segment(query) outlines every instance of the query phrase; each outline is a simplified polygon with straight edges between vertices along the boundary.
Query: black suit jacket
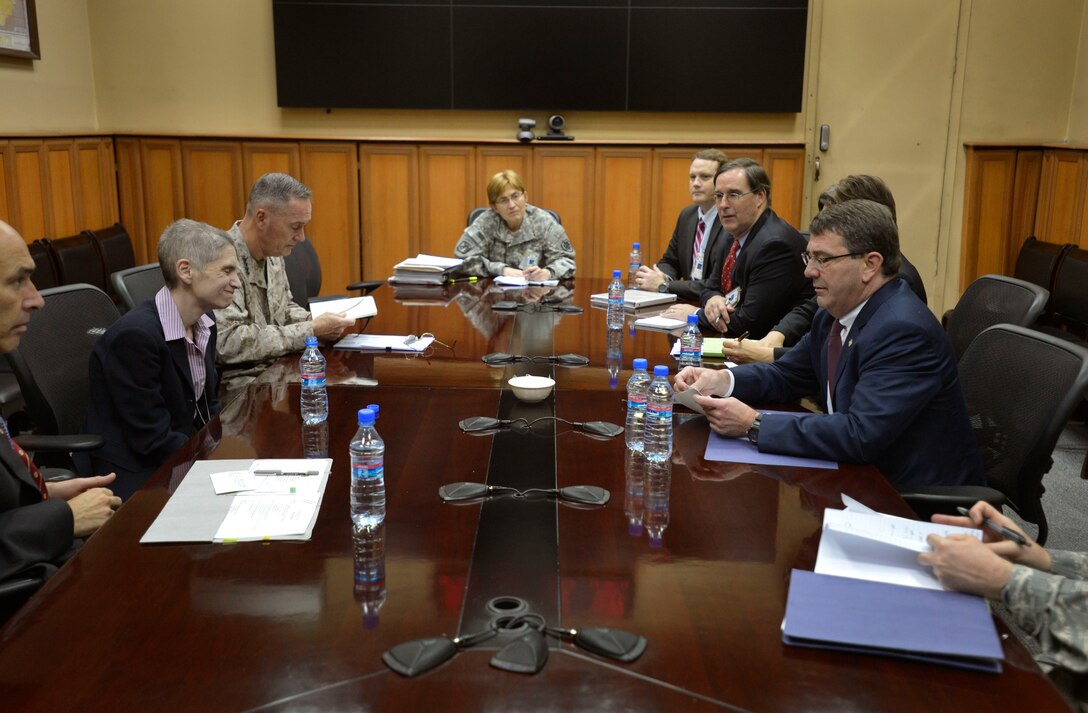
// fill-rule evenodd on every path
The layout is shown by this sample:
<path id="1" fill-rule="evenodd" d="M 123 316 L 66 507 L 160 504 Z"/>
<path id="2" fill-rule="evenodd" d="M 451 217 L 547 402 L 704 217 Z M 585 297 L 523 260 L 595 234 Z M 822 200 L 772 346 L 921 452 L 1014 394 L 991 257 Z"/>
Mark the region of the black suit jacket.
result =
<path id="1" fill-rule="evenodd" d="M 804 276 L 804 265 L 800 256 L 806 249 L 807 243 L 803 235 L 776 215 L 771 209 L 767 209 L 753 225 L 734 265 L 732 280 L 734 285 L 742 288 L 741 301 L 731 316 L 726 335 L 737 336 L 747 332 L 752 339 L 762 339 L 782 317 L 815 294 L 810 280 Z M 699 302 L 704 306 L 711 297 L 722 294 L 721 272 L 735 238 L 726 232 L 727 238 L 721 246 L 708 260 L 705 286 Z M 706 319 L 704 312 L 700 310 L 700 327 L 710 331 L 718 331 Z"/>
<path id="2" fill-rule="evenodd" d="M 872 463 L 893 485 L 985 485 L 986 481 L 958 373 L 955 356 L 945 331 L 904 280 L 892 279 L 869 298 L 851 327 L 839 359 L 836 374 L 833 414 L 765 415 L 761 422 L 758 446 L 760 451 L 824 458 L 841 462 Z M 827 408 L 827 346 L 834 318 L 821 308 L 814 319 L 811 330 L 794 349 L 772 364 L 747 364 L 732 370 L 735 387 L 731 395 L 747 403 L 788 403 L 814 393 L 820 407 Z"/>
<path id="3" fill-rule="evenodd" d="M 704 277 L 700 280 L 691 280 L 691 270 L 693 259 L 695 233 L 699 219 L 698 206 L 693 204 L 682 210 L 678 217 L 674 232 L 665 252 L 658 264 L 658 269 L 673 278 L 668 285 L 669 291 L 677 295 L 679 299 L 694 302 L 699 300 L 705 285 L 707 269 L 712 256 L 726 234 L 715 211 L 710 227 L 710 234 L 706 241 L 704 253 Z"/>
<path id="4" fill-rule="evenodd" d="M 141 304 L 113 324 L 95 346 L 90 361 L 90 395 L 87 418 L 87 431 L 106 438 L 106 445 L 91 455 L 94 473 L 117 472 L 112 490 L 123 498 L 131 495 L 155 469 L 186 442 L 220 407 L 217 397 L 218 381 L 215 366 L 216 329 L 213 324 L 204 357 L 206 374 L 204 394 L 197 403 L 183 340 L 166 341 L 153 298 Z"/>
<path id="5" fill-rule="evenodd" d="M 46 577 L 71 554 L 75 542 L 73 532 L 74 520 L 71 508 L 63 500 L 53 499 L 43 500 L 38 487 L 22 462 L 12 449 L 6 437 L 0 432 L 0 579 L 35 570 Z"/>

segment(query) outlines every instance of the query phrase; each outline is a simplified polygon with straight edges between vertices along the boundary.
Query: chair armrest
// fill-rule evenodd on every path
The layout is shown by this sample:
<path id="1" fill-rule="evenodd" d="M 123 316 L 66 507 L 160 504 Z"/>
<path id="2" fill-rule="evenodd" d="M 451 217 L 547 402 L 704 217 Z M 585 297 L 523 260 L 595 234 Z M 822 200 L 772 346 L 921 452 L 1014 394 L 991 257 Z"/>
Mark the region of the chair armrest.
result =
<path id="1" fill-rule="evenodd" d="M 99 449 L 105 444 L 105 440 L 102 436 L 93 434 L 47 435 L 40 435 L 28 434 L 18 436 L 15 440 L 23 449 L 29 452 L 58 452 L 69 453 L 75 451 L 87 451 Z"/>
<path id="2" fill-rule="evenodd" d="M 933 513 L 958 515 L 957 507 L 969 508 L 982 499 L 1000 510 L 1007 501 L 1007 497 L 998 490 L 984 486 L 904 486 L 899 493 L 921 519 L 928 521 Z"/>
<path id="3" fill-rule="evenodd" d="M 368 281 L 359 281 L 347 285 L 346 290 L 351 291 L 361 290 L 364 295 L 368 294 L 387 282 L 384 280 L 372 280 Z"/>
<path id="4" fill-rule="evenodd" d="M 16 575 L 4 580 L 0 581 L 0 600 L 5 600 L 9 598 L 28 597 L 44 584 L 44 576 L 40 575 L 23 575 Z"/>

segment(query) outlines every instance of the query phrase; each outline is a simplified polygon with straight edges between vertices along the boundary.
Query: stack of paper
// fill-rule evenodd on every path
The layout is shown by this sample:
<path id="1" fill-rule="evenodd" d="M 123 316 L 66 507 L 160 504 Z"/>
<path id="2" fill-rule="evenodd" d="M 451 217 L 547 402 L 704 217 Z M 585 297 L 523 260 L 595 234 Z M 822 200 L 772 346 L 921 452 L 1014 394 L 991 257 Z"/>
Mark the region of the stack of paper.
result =
<path id="1" fill-rule="evenodd" d="M 557 279 L 537 280 L 529 280 L 524 277 L 516 277 L 503 275 L 493 278 L 493 283 L 501 286 L 513 288 L 531 286 L 557 286 L 559 282 Z"/>
<path id="2" fill-rule="evenodd" d="M 625 310 L 632 311 L 675 302 L 677 298 L 676 294 L 655 292 L 633 289 L 626 289 L 624 295 L 624 304 Z M 608 296 L 606 292 L 591 295 L 591 306 L 600 307 L 607 307 Z"/>
<path id="3" fill-rule="evenodd" d="M 434 342 L 435 337 L 430 335 L 419 337 L 415 335 L 386 335 L 348 334 L 334 345 L 334 348 L 370 351 L 423 352 Z"/>
<path id="4" fill-rule="evenodd" d="M 670 332 L 675 330 L 684 328 L 687 324 L 685 320 L 674 319 L 657 315 L 659 316 L 646 317 L 635 320 L 634 325 L 636 329 L 640 329 Z"/>
<path id="5" fill-rule="evenodd" d="M 265 459 L 250 461 L 199 461 L 194 464 L 166 505 L 141 539 L 140 543 L 203 542 L 228 542 L 252 540 L 308 540 L 311 536 L 332 464 L 331 458 L 319 459 Z"/>
<path id="6" fill-rule="evenodd" d="M 979 530 L 931 524 L 876 513 L 844 495 L 845 512 L 827 508 L 815 572 L 793 570 L 783 626 L 784 643 L 900 657 L 999 673 L 1004 656 L 989 609 L 981 597 L 943 590 L 931 571 L 917 563 L 917 553 L 928 550 L 927 534 L 963 534 L 981 538 Z"/>
<path id="7" fill-rule="evenodd" d="M 454 273 L 461 267 L 463 260 L 456 258 L 448 258 L 423 254 L 419 254 L 414 258 L 410 258 L 403 261 L 394 266 L 394 275 L 390 278 L 391 282 L 418 284 L 441 284 L 449 280 Z"/>

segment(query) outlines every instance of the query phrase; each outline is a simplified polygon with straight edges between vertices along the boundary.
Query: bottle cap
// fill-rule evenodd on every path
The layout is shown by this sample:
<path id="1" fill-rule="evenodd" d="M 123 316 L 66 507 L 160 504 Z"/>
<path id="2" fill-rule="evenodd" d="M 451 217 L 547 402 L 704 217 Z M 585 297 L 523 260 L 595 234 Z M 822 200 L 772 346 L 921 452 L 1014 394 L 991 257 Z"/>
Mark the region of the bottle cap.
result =
<path id="1" fill-rule="evenodd" d="M 667 365 L 655 365 L 653 373 L 655 377 L 668 377 L 669 369 Z"/>
<path id="2" fill-rule="evenodd" d="M 378 404 L 373 403 L 367 404 L 366 408 L 371 410 L 374 412 L 375 420 L 378 418 L 380 412 L 380 408 Z"/>
<path id="3" fill-rule="evenodd" d="M 640 244 L 639 242 L 635 242 L 634 244 L 633 242 L 633 250 L 639 250 L 640 248 Z"/>
<path id="4" fill-rule="evenodd" d="M 373 410 L 369 408 L 363 408 L 358 411 L 358 426 L 364 426 L 373 425 L 375 420 L 375 414 Z"/>
<path id="5" fill-rule="evenodd" d="M 687 321 L 689 325 L 698 323 L 698 313 L 694 313 L 687 316 Z"/>
<path id="6" fill-rule="evenodd" d="M 306 347 L 314 347 L 318 346 L 318 340 L 316 336 L 308 336 L 305 341 Z"/>
<path id="7" fill-rule="evenodd" d="M 633 369 L 639 369 L 643 370 L 647 369 L 648 363 L 647 359 L 643 358 L 635 358 L 633 361 Z"/>
<path id="8" fill-rule="evenodd" d="M 620 278 L 622 274 L 621 270 L 613 270 L 613 277 L 614 279 L 618 279 Z"/>

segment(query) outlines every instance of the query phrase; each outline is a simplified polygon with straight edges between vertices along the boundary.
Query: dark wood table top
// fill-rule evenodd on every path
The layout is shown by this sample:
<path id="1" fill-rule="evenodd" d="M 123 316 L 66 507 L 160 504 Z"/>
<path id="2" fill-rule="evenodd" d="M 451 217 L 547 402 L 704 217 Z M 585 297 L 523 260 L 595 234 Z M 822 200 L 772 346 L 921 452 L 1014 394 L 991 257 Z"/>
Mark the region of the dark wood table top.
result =
<path id="1" fill-rule="evenodd" d="M 466 321 L 458 307 L 397 305 L 384 287 L 369 333 L 433 332 L 457 352 L 416 358 L 326 351 L 332 364 L 328 428 L 301 428 L 297 380 L 261 379 L 166 464 L 0 632 L 0 706 L 4 710 L 223 710 L 668 710 L 809 711 L 1061 710 L 1065 705 L 1024 649 L 1011 636 L 1005 640 L 1006 670 L 997 676 L 879 657 L 784 647 L 780 631 L 791 569 L 814 566 L 823 511 L 845 492 L 884 512 L 909 516 L 907 506 L 872 467 L 844 465 L 838 470 L 752 467 L 703 460 L 708 425 L 702 417 L 678 413 L 673 461 L 651 479 L 618 439 L 599 439 L 560 423 L 479 435 L 459 432 L 457 421 L 475 415 L 531 418 L 552 414 L 572 421 L 623 420 L 624 369 L 613 388 L 606 359 L 603 310 L 562 316 L 542 331 L 532 312 L 501 318 L 499 329 L 486 336 Z M 326 442 L 334 463 L 313 537 L 307 542 L 139 546 L 139 541 L 195 458 L 301 457 L 305 443 Z M 380 654 L 397 644 L 423 637 L 472 633 L 496 617 L 487 605 L 502 597 L 518 598 L 552 625 L 621 628 L 648 637 L 647 651 L 631 664 L 616 663 L 553 640 L 546 668 L 532 676 L 496 670 L 487 664 L 504 639 L 485 642 L 421 677 L 406 679 L 384 667 Z M 371 401 L 381 405 L 378 429 L 386 441 L 387 519 L 369 538 L 353 534 L 349 514 L 347 449 L 356 409 Z M 612 492 L 605 507 L 578 507 L 543 498 L 500 498 L 458 505 L 443 503 L 436 492 L 445 482 L 484 481 L 522 488 L 593 484 Z M 488 368 L 478 358 L 489 351 L 586 354 L 592 363 L 578 370 L 531 363 Z M 557 391 L 541 404 L 519 404 L 503 386 L 506 376 L 527 371 L 556 374 Z M 623 364 L 642 354 L 663 362 L 669 338 L 640 332 L 625 338 Z M 587 302 L 586 282 L 598 292 L 603 281 L 580 281 L 573 301 Z M 543 337 L 554 326 L 554 344 Z"/>

